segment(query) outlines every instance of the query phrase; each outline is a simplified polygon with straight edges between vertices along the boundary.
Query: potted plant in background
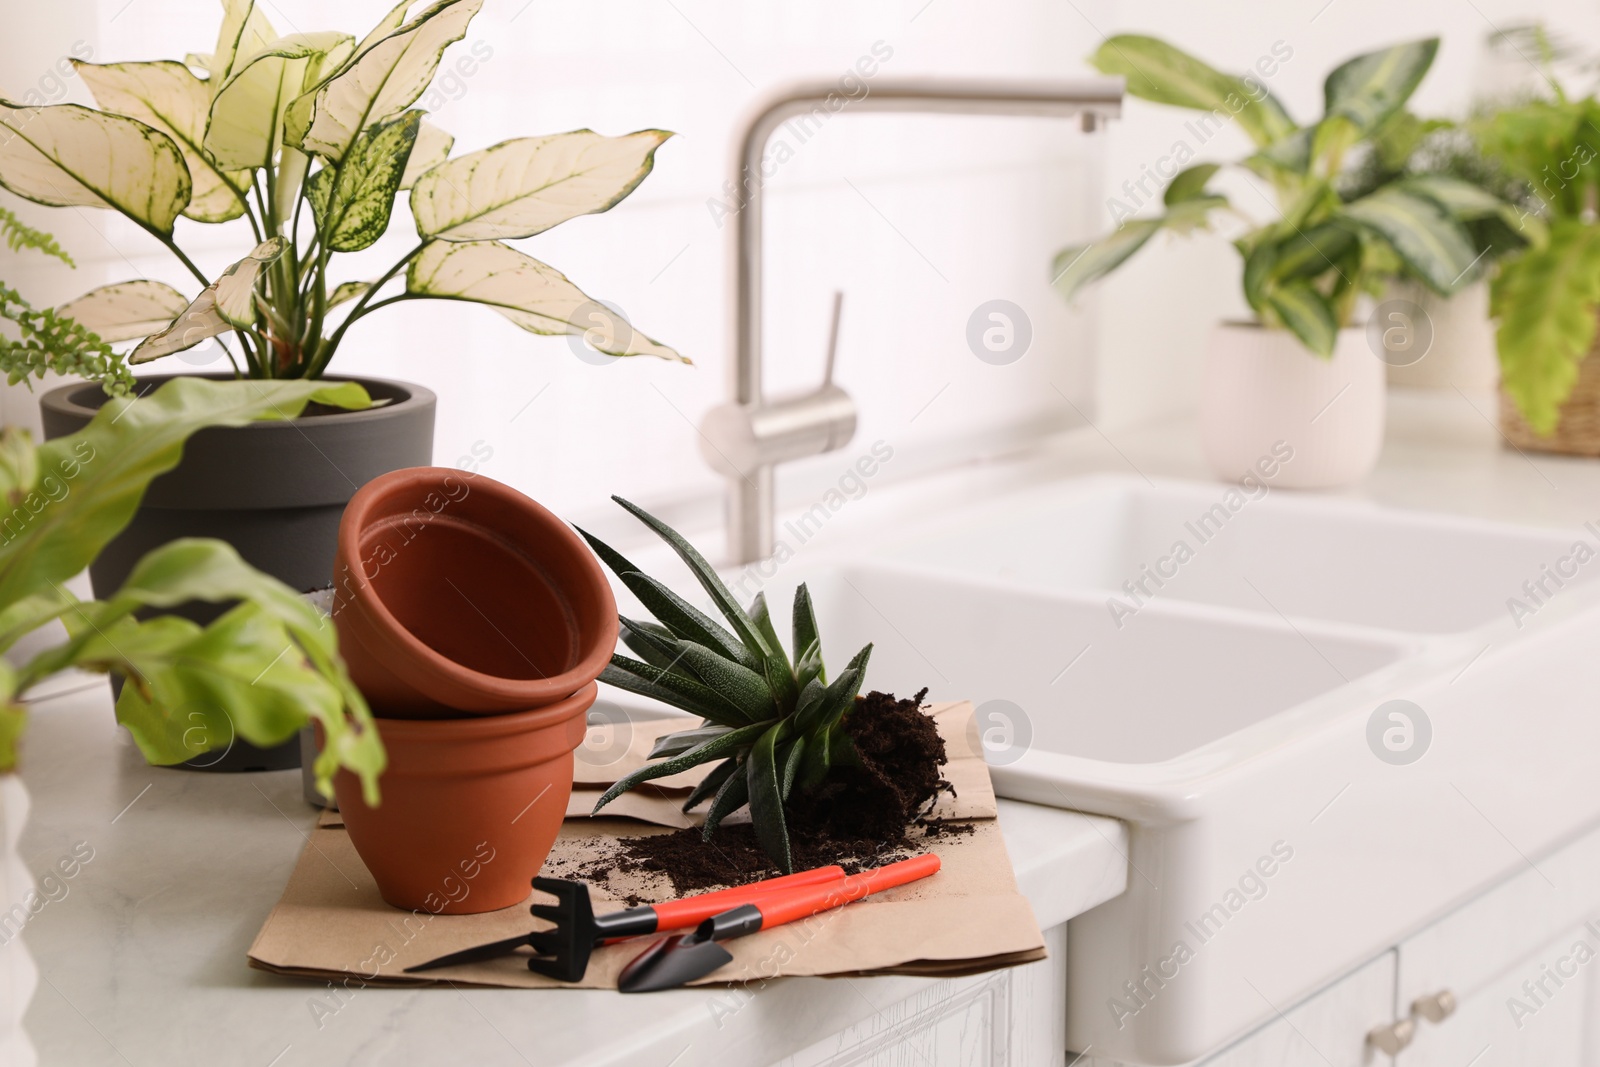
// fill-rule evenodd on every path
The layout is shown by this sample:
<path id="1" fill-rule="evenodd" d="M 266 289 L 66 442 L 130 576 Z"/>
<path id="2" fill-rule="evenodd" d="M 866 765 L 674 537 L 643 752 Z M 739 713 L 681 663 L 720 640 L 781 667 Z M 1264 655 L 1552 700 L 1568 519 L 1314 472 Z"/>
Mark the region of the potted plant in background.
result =
<path id="1" fill-rule="evenodd" d="M 314 769 L 324 791 L 338 767 L 351 773 L 374 804 L 385 756 L 365 701 L 343 667 L 333 628 L 295 591 L 250 567 L 224 541 L 180 539 L 145 554 L 122 584 L 85 603 L 64 588 L 129 522 L 150 482 L 179 464 L 185 441 L 202 428 L 295 417 L 308 402 L 353 402 L 348 387 L 307 381 L 224 383 L 187 379 L 170 383 L 142 398 L 113 398 L 83 430 L 35 447 L 26 431 L 8 427 L 0 436 L 0 652 L 13 654 L 22 639 L 57 620 L 66 624 L 66 641 L 31 655 L 0 660 L 0 881 L 5 909 L 35 913 L 41 900 L 17 851 L 29 802 L 15 771 L 30 697 L 52 674 L 68 668 L 112 673 L 125 679 L 115 713 L 152 764 L 175 763 L 242 738 L 263 746 L 277 745 L 314 720 L 329 740 Z M 36 972 L 13 926 L 0 946 L 0 1052 L 23 1043 L 19 1022 L 33 991 Z M 207 626 L 171 615 L 142 617 L 144 611 L 197 600 L 232 605 Z"/>
<path id="2" fill-rule="evenodd" d="M 1496 338 L 1501 378 L 1500 426 L 1505 437 L 1518 448 L 1600 456 L 1600 358 L 1596 346 L 1596 323 L 1600 308 L 1600 103 L 1593 95 L 1570 97 L 1553 69 L 1555 47 L 1540 27 L 1525 27 L 1518 54 L 1539 56 L 1550 97 L 1527 99 L 1489 110 L 1471 125 L 1485 154 L 1523 184 L 1529 223 L 1548 226 L 1548 237 L 1502 262 L 1491 286 L 1491 313 L 1497 320 Z"/>
<path id="3" fill-rule="evenodd" d="M 202 289 L 194 296 L 149 278 L 101 287 L 57 309 L 105 342 L 142 339 L 127 358 L 135 366 L 204 343 L 222 344 L 238 376 L 267 380 L 323 377 L 352 326 L 384 306 L 422 298 L 488 305 L 531 333 L 580 335 L 606 354 L 681 358 L 596 304 L 556 270 L 504 243 L 616 205 L 648 174 L 666 133 L 652 129 L 610 138 L 587 130 L 510 140 L 451 160 L 452 138 L 410 107 L 425 92 L 447 46 L 461 39 L 484 0 L 439 0 L 408 19 L 411 2 L 398 3 L 363 40 L 332 31 L 278 36 L 253 0 L 225 0 L 223 24 L 212 55 L 175 61 L 75 65 L 103 110 L 71 105 L 21 107 L 0 100 L 0 185 L 38 204 L 115 209 L 169 250 Z M 176 535 L 218 536 L 235 545 L 246 560 L 301 590 L 325 585 L 331 572 L 338 518 L 354 489 L 382 472 L 430 462 L 434 397 L 420 386 L 371 378 L 358 383 L 378 403 L 344 411 L 317 405 L 300 420 L 205 431 L 178 468 L 154 486 L 137 518 L 90 572 L 97 590 L 116 587 L 142 553 Z M 370 247 L 387 230 L 402 189 L 417 231 L 415 247 L 375 278 L 338 278 L 339 257 Z M 202 271 L 178 242 L 178 218 L 233 227 L 247 253 L 214 278 Z M 92 385 L 61 387 L 42 398 L 47 435 L 71 433 L 91 419 L 104 394 Z M 299 758 L 292 747 L 248 757 L 264 766 L 291 766 Z"/>
<path id="4" fill-rule="evenodd" d="M 1433 62 L 1437 39 L 1410 42 L 1355 57 L 1333 70 L 1324 82 L 1324 115 L 1311 125 L 1300 126 L 1259 81 L 1225 74 L 1173 47 L 1146 35 L 1110 37 L 1090 59 L 1099 70 L 1127 78 L 1127 92 L 1147 100 L 1209 112 L 1215 121 L 1232 116 L 1258 149 L 1236 165 L 1271 186 L 1278 218 L 1257 225 L 1209 185 L 1220 164 L 1198 162 L 1177 173 L 1165 189 L 1163 215 L 1125 220 L 1116 231 L 1093 244 L 1065 249 L 1055 262 L 1056 287 L 1069 298 L 1119 266 L 1160 231 L 1184 233 L 1207 227 L 1216 212 L 1243 216 L 1249 228 L 1232 242 L 1243 260 L 1243 291 L 1255 320 L 1218 324 L 1208 347 L 1200 407 L 1205 457 L 1219 475 L 1234 480 L 1275 459 L 1277 485 L 1301 487 L 1337 486 L 1357 481 L 1371 469 L 1381 449 L 1385 406 L 1384 366 L 1358 328 L 1361 298 L 1380 294 L 1396 278 L 1414 278 L 1441 295 L 1455 292 L 1482 272 L 1482 253 L 1470 225 L 1512 211 L 1506 203 L 1478 186 L 1447 174 L 1391 175 L 1375 184 L 1350 184 L 1348 171 L 1397 117 Z"/>

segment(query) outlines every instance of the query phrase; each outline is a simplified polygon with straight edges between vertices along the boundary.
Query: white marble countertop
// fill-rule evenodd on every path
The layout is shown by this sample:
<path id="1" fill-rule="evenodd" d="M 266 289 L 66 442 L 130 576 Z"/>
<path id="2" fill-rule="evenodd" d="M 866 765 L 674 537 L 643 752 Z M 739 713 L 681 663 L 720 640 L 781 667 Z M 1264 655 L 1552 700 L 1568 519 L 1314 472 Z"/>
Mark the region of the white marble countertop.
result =
<path id="1" fill-rule="evenodd" d="M 246 950 L 286 882 L 316 814 L 301 798 L 299 772 L 212 774 L 149 768 L 114 719 L 104 682 L 35 704 L 21 763 L 33 806 L 20 851 L 32 870 L 41 874 L 64 856 L 94 851 L 24 930 L 42 978 L 25 1022 L 42 1064 L 221 1065 L 373 1064 L 576 1065 L 766 1065 L 912 996 L 934 980 L 917 978 L 787 979 L 771 984 L 733 1014 L 710 1010 L 717 990 L 689 990 L 628 998 L 609 991 L 539 991 L 441 987 L 359 990 L 331 1015 L 310 1006 L 328 987 L 249 969 Z M 1126 830 L 1118 821 L 1003 800 L 1000 820 L 1021 886 L 1047 930 L 1124 890 Z"/>

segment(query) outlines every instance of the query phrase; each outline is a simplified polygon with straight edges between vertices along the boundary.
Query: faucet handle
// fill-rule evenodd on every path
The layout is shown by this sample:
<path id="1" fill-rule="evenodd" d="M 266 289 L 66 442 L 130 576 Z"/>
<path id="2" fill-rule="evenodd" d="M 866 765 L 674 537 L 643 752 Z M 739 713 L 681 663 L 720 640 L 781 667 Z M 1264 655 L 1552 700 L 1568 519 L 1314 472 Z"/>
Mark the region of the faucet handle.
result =
<path id="1" fill-rule="evenodd" d="M 824 387 L 830 386 L 833 381 L 843 301 L 844 295 L 842 290 L 835 290 L 833 299 L 831 321 L 823 382 Z"/>

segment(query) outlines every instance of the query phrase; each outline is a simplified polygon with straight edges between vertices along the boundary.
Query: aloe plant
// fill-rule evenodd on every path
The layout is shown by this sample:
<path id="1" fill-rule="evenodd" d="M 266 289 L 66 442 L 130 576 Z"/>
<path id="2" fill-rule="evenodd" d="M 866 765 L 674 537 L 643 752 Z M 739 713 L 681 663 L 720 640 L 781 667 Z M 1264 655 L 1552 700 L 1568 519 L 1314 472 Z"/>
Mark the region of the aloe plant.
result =
<path id="1" fill-rule="evenodd" d="M 794 596 L 792 661 L 778 636 L 762 593 L 744 610 L 696 548 L 664 523 L 621 497 L 612 497 L 670 545 L 691 571 L 727 623 L 725 628 L 592 535 L 580 531 L 599 557 L 654 616 L 654 622 L 620 617 L 622 640 L 639 658 L 615 654 L 600 680 L 700 716 L 701 726 L 663 736 L 649 755 L 655 761 L 618 781 L 597 800 L 595 811 L 641 783 L 720 760 L 682 804 L 686 813 L 709 801 L 702 832 L 709 841 L 724 818 L 748 803 L 757 839 L 769 858 L 786 873 L 793 870 L 785 805 L 794 791 L 818 787 L 835 767 L 856 765 L 859 759 L 844 725 L 863 684 L 872 646 L 863 647 L 832 683 L 828 683 L 816 620 L 807 587 L 801 584 Z"/>
<path id="2" fill-rule="evenodd" d="M 256 419 L 291 419 L 312 401 L 353 409 L 371 405 L 360 385 L 317 382 L 214 382 L 185 376 L 143 396 L 110 399 L 83 430 L 36 446 L 23 429 L 7 428 L 0 435 L 0 653 L 54 619 L 64 623 L 68 639 L 19 665 L 0 658 L 0 773 L 13 769 L 26 720 L 25 700 L 31 687 L 64 668 L 118 673 L 126 679 L 115 712 L 152 764 L 179 763 L 234 735 L 261 746 L 282 743 L 311 719 L 322 724 L 327 743 L 314 768 L 325 793 L 335 770 L 345 766 L 361 778 L 369 803 L 376 803 L 384 753 L 367 706 L 339 659 L 333 626 L 290 588 L 250 567 L 224 541 L 180 539 L 145 554 L 120 588 L 100 601 L 80 601 L 64 586 L 127 526 L 151 481 L 178 465 L 186 439 L 207 426 L 240 426 Z M 173 614 L 140 619 L 141 608 L 168 608 L 192 600 L 235 605 L 205 628 Z"/>
<path id="3" fill-rule="evenodd" d="M 254 0 L 223 0 L 224 17 L 214 52 L 174 62 L 74 63 L 101 110 L 70 104 L 33 107 L 0 100 L 0 186 L 41 205 L 114 209 L 167 248 L 201 287 L 188 294 L 155 279 L 138 279 L 96 289 L 70 303 L 71 317 L 105 343 L 141 339 L 128 361 L 139 364 L 232 332 L 240 352 L 234 370 L 256 378 L 318 378 L 352 326 L 383 306 L 418 298 L 485 304 L 533 334 L 578 334 L 605 354 L 683 359 L 597 305 L 560 272 L 503 242 L 533 236 L 580 215 L 607 211 L 630 193 L 653 168 L 654 152 L 671 134 L 653 129 L 610 138 L 587 130 L 515 139 L 450 159 L 454 139 L 415 110 L 449 45 L 462 39 L 484 0 L 438 0 L 408 19 L 413 0 L 398 3 L 362 40 L 335 31 L 278 35 Z M 406 189 L 418 239 L 413 249 L 376 277 L 336 278 L 338 257 L 370 247 L 389 229 L 397 196 Z M 206 224 L 232 224 L 249 252 L 214 279 L 203 272 L 177 242 L 179 217 Z"/>
<path id="4" fill-rule="evenodd" d="M 1412 121 L 1403 109 L 1434 60 L 1438 39 L 1414 41 L 1354 57 L 1333 70 L 1324 81 L 1324 116 L 1302 127 L 1262 84 L 1219 72 L 1175 47 L 1149 36 L 1121 35 L 1107 39 L 1090 59 L 1101 72 L 1126 76 L 1128 93 L 1145 99 L 1233 118 L 1255 144 L 1255 151 L 1236 165 L 1268 183 L 1276 197 L 1276 219 L 1251 227 L 1233 242 L 1243 261 L 1243 293 L 1263 325 L 1287 328 L 1316 356 L 1330 357 L 1339 328 L 1352 324 L 1359 296 L 1381 294 L 1394 277 L 1411 277 L 1446 296 L 1482 274 L 1491 241 L 1475 223 L 1493 218 L 1515 222 L 1513 207 L 1478 185 L 1448 174 L 1392 174 L 1379 184 L 1352 190 L 1344 171 L 1365 159 L 1396 122 Z M 1249 218 L 1209 185 L 1221 164 L 1201 161 L 1179 171 L 1165 188 L 1161 215 L 1126 219 L 1115 232 L 1091 244 L 1067 248 L 1054 260 L 1055 287 L 1069 299 L 1125 262 L 1159 232 L 1185 233 L 1207 227 L 1219 211 Z"/>

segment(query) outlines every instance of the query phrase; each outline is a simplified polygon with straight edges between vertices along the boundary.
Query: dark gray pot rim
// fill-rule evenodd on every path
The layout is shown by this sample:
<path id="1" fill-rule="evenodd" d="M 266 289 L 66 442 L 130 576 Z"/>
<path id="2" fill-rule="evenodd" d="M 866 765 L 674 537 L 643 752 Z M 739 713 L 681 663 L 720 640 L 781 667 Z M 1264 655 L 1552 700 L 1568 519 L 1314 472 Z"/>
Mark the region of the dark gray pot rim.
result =
<path id="1" fill-rule="evenodd" d="M 423 386 L 400 380 L 366 376 L 329 376 L 319 379 L 332 384 L 354 382 L 363 385 L 377 400 L 382 393 L 391 401 L 378 407 L 354 411 L 335 411 L 301 416 L 294 420 L 265 420 L 227 429 L 233 432 L 273 433 L 290 431 L 296 422 L 313 421 L 320 427 L 333 427 L 356 422 L 402 417 L 410 407 L 436 402 L 435 393 Z M 98 384 L 90 382 L 75 382 L 59 386 L 42 394 L 40 400 L 41 407 L 86 420 L 92 419 L 109 398 Z M 194 377 L 214 381 L 240 380 L 231 374 L 217 373 L 137 375 L 134 393 L 143 396 L 169 381 L 181 377 Z"/>

